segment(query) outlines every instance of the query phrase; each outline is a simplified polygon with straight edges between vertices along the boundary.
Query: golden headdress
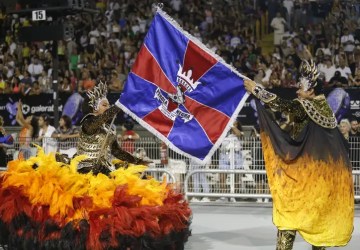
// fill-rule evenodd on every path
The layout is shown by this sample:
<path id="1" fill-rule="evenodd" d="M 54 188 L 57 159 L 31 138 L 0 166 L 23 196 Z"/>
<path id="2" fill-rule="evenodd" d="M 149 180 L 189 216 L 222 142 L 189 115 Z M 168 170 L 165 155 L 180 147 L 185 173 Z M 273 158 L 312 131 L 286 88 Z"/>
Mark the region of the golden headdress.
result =
<path id="1" fill-rule="evenodd" d="M 315 87 L 317 84 L 317 80 L 320 74 L 316 65 L 313 60 L 310 60 L 310 62 L 303 60 L 300 66 L 300 70 L 299 68 L 300 74 L 300 80 L 302 85 L 302 88 L 306 91 L 310 89 Z M 303 79 L 302 81 L 301 79 L 302 77 Z"/>
<path id="2" fill-rule="evenodd" d="M 108 92 L 107 85 L 107 84 L 101 81 L 93 88 L 95 89 L 91 90 L 90 90 L 86 93 L 89 98 L 89 106 L 91 106 L 92 107 L 94 111 L 98 110 L 99 105 L 102 100 L 107 99 L 106 97 Z"/>

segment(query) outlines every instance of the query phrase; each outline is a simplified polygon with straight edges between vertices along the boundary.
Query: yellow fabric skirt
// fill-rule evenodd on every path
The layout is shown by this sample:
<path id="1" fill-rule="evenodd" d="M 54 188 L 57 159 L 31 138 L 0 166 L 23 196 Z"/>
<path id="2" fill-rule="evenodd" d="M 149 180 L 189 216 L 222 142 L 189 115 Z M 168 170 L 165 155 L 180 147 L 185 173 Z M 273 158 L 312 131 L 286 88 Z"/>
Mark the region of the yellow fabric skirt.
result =
<path id="1" fill-rule="evenodd" d="M 315 246 L 343 246 L 347 244 L 351 238 L 353 229 L 354 207 L 354 193 L 351 169 L 342 160 L 332 161 L 330 158 L 328 162 L 313 159 L 307 155 L 302 156 L 291 162 L 285 162 L 275 153 L 269 137 L 266 133 L 262 132 L 261 136 L 268 181 L 273 199 L 273 223 L 281 230 L 297 230 L 306 241 Z"/>

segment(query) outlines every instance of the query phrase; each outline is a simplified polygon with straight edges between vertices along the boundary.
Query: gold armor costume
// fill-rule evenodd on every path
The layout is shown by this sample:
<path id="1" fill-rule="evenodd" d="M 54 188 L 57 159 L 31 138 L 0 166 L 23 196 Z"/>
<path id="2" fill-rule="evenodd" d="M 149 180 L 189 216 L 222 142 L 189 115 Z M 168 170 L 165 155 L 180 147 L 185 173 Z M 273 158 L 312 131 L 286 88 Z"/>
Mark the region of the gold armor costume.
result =
<path id="1" fill-rule="evenodd" d="M 286 130 L 280 128 L 270 111 L 257 101 L 257 106 L 266 171 L 273 200 L 273 221 L 278 230 L 277 250 L 291 250 L 297 231 L 309 243 L 313 245 L 313 249 L 323 249 L 334 246 L 344 246 L 349 242 L 353 229 L 354 205 L 354 195 L 351 168 L 348 156 L 347 143 L 337 128 L 337 121 L 323 94 L 310 98 L 304 99 L 284 100 L 258 86 L 251 92 L 272 110 L 284 113 L 289 117 Z M 312 63 L 303 62 L 300 81 L 305 92 L 315 87 L 317 75 L 316 66 Z"/>
<path id="2" fill-rule="evenodd" d="M 268 105 L 272 110 L 281 112 L 289 116 L 289 120 L 288 122 L 291 127 L 291 137 L 295 138 L 299 135 L 302 130 L 308 123 L 310 119 L 319 125 L 325 128 L 334 128 L 338 125 L 335 117 L 326 100 L 325 96 L 323 95 L 316 96 L 313 100 L 298 99 L 290 100 L 286 100 L 279 98 L 275 95 L 271 93 L 271 99 L 262 99 L 262 96 L 269 96 L 264 94 L 264 92 L 269 92 L 263 89 L 255 91 L 258 92 L 257 97 Z"/>
<path id="3" fill-rule="evenodd" d="M 81 131 L 77 151 L 77 155 L 85 155 L 89 158 L 80 162 L 78 166 L 78 171 L 82 173 L 88 172 L 92 170 L 94 174 L 100 172 L 108 172 L 115 169 L 111 164 L 112 156 L 129 163 L 139 164 L 141 160 L 133 156 L 129 153 L 121 149 L 117 141 L 115 128 L 110 126 L 110 122 L 112 119 L 120 110 L 117 106 L 113 106 L 100 115 L 87 114 L 81 122 Z"/>
<path id="4" fill-rule="evenodd" d="M 78 173 L 87 173 L 91 171 L 94 174 L 100 173 L 107 174 L 119 167 L 127 167 L 128 163 L 139 164 L 146 163 L 139 159 L 133 156 L 129 153 L 121 149 L 121 148 L 117 141 L 115 126 L 112 125 L 112 121 L 121 110 L 120 108 L 115 105 L 109 108 L 100 114 L 91 113 L 98 110 L 101 104 L 105 99 L 107 104 L 108 102 L 106 98 L 107 92 L 107 87 L 106 83 L 100 82 L 93 90 L 86 92 L 89 99 L 85 104 L 88 105 L 90 113 L 84 116 L 81 122 L 80 138 L 77 147 L 77 151 L 76 155 L 85 155 L 87 158 L 78 164 Z M 71 161 L 66 156 L 57 154 L 57 160 L 68 164 Z M 113 156 L 114 157 L 124 162 L 123 163 L 119 163 L 115 166 L 111 164 Z"/>

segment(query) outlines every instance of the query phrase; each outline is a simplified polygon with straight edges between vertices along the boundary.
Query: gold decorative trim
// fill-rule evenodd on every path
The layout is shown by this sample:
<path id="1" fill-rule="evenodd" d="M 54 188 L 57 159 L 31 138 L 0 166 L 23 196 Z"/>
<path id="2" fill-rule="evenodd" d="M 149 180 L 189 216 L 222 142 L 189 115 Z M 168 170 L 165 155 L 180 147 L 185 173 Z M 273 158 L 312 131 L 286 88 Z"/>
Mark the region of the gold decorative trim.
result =
<path id="1" fill-rule="evenodd" d="M 265 103 L 268 103 L 276 99 L 277 95 L 272 93 L 268 91 L 267 91 L 259 86 L 256 86 L 253 91 L 253 94 L 259 99 Z"/>
<path id="2" fill-rule="evenodd" d="M 333 128 L 337 127 L 337 121 L 333 112 L 331 117 L 326 116 L 323 114 L 319 112 L 319 111 L 314 105 L 312 101 L 304 99 L 296 99 L 303 107 L 305 111 L 311 119 L 312 120 L 317 124 L 325 128 L 329 128 L 333 129 Z M 325 103 L 326 102 L 325 97 L 319 96 L 321 97 L 316 97 L 315 99 L 319 100 L 324 99 Z"/>

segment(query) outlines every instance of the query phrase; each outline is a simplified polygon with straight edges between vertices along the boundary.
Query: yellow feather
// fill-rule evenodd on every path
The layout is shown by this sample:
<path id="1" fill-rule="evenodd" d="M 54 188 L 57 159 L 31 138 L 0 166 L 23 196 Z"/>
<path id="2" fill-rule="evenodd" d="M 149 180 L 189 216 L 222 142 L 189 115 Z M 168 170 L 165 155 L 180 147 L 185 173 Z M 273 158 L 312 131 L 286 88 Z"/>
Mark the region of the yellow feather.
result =
<path id="1" fill-rule="evenodd" d="M 76 173 L 77 171 L 77 167 L 80 161 L 84 160 L 88 158 L 86 155 L 80 155 L 78 156 L 77 156 L 71 160 L 70 165 L 70 169 L 72 173 Z"/>

